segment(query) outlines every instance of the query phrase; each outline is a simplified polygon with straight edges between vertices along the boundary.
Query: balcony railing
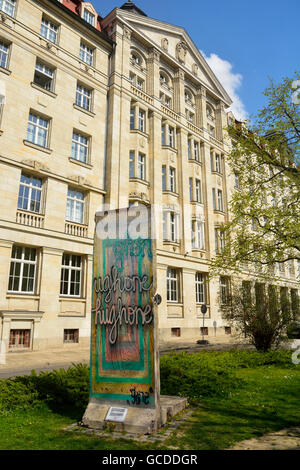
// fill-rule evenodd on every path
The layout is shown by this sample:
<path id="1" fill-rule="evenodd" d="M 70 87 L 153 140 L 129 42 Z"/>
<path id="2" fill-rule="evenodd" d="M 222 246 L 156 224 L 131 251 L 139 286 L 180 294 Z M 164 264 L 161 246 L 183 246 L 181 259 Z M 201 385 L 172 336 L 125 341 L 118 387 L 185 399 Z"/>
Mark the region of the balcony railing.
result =
<path id="1" fill-rule="evenodd" d="M 16 221 L 17 223 L 37 228 L 43 228 L 44 224 L 44 215 L 34 213 L 25 211 L 17 210 L 16 217 Z"/>
<path id="2" fill-rule="evenodd" d="M 65 225 L 65 232 L 66 234 L 80 237 L 87 237 L 88 235 L 88 227 L 89 226 L 71 222 L 66 222 Z"/>
<path id="3" fill-rule="evenodd" d="M 137 96 L 145 101 L 150 104 L 153 104 L 153 99 L 147 94 L 143 91 L 133 85 L 131 85 L 131 91 Z"/>

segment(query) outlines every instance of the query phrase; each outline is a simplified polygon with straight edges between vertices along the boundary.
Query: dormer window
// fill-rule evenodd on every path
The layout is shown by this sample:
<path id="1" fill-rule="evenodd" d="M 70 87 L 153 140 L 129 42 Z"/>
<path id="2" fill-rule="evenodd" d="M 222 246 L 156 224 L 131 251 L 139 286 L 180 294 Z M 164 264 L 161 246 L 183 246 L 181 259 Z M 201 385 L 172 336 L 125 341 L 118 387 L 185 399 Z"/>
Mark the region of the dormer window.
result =
<path id="1" fill-rule="evenodd" d="M 93 26 L 95 26 L 95 15 L 92 14 L 89 10 L 85 9 L 84 8 L 84 13 L 83 17 L 86 22 Z"/>

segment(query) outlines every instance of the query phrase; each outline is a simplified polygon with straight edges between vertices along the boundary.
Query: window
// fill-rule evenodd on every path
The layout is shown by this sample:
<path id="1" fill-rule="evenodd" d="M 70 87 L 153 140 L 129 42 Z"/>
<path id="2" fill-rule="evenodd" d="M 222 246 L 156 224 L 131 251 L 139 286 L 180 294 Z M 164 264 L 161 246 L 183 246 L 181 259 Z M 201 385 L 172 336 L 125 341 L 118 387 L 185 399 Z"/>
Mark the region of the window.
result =
<path id="1" fill-rule="evenodd" d="M 175 137 L 174 128 L 169 126 L 168 129 L 169 129 L 168 138 L 168 145 L 173 148 L 175 147 Z"/>
<path id="2" fill-rule="evenodd" d="M 201 304 L 206 303 L 205 275 L 205 274 L 198 272 L 195 274 L 195 278 L 196 298 L 196 302 L 197 304 Z"/>
<path id="3" fill-rule="evenodd" d="M 89 10 L 85 9 L 84 8 L 84 13 L 83 17 L 85 21 L 93 26 L 95 25 L 95 17 Z"/>
<path id="4" fill-rule="evenodd" d="M 213 206 L 213 210 L 216 210 L 216 192 L 215 188 L 212 188 L 212 198 Z"/>
<path id="5" fill-rule="evenodd" d="M 131 55 L 131 62 L 136 65 L 141 66 L 142 64 L 142 60 L 140 56 L 135 52 L 132 52 Z"/>
<path id="6" fill-rule="evenodd" d="M 34 77 L 34 83 L 42 88 L 49 91 L 53 91 L 54 85 L 54 73 L 53 69 L 39 61 L 36 62 Z"/>
<path id="7" fill-rule="evenodd" d="M 42 180 L 36 177 L 23 174 L 21 174 L 18 199 L 18 209 L 39 213 L 41 212 L 41 207 L 42 185 Z"/>
<path id="8" fill-rule="evenodd" d="M 94 50 L 83 42 L 81 42 L 79 56 L 82 61 L 89 65 L 93 65 L 93 58 Z"/>
<path id="9" fill-rule="evenodd" d="M 215 112 L 212 107 L 211 107 L 207 105 L 206 110 L 207 119 L 212 120 L 210 121 L 214 121 L 215 119 Z"/>
<path id="10" fill-rule="evenodd" d="M 197 179 L 196 178 L 195 186 L 195 190 L 196 202 L 201 202 L 201 181 Z"/>
<path id="11" fill-rule="evenodd" d="M 12 251 L 10 269 L 8 291 L 18 293 L 34 293 L 36 276 L 37 254 L 35 248 L 24 247 L 13 244 Z"/>
<path id="12" fill-rule="evenodd" d="M 188 110 L 186 110 L 186 118 L 189 122 L 194 123 L 195 117 L 194 113 Z"/>
<path id="13" fill-rule="evenodd" d="M 219 173 L 221 173 L 221 156 L 218 154 L 216 154 L 215 157 L 215 171 Z"/>
<path id="14" fill-rule="evenodd" d="M 164 164 L 162 167 L 162 190 L 166 190 L 167 189 L 166 184 L 166 167 Z"/>
<path id="15" fill-rule="evenodd" d="M 221 231 L 220 228 L 215 228 L 215 247 L 216 253 L 218 253 L 222 252 L 225 246 L 225 237 L 224 232 Z"/>
<path id="16" fill-rule="evenodd" d="M 142 180 L 145 180 L 146 178 L 146 173 L 145 169 L 146 157 L 144 154 L 140 153 L 138 155 L 138 178 Z"/>
<path id="17" fill-rule="evenodd" d="M 208 131 L 210 136 L 215 138 L 215 129 L 213 125 L 212 127 L 209 123 L 208 125 Z"/>
<path id="18" fill-rule="evenodd" d="M 171 328 L 171 336 L 180 337 L 181 335 L 181 328 L 177 327 L 173 327 L 175 328 Z"/>
<path id="19" fill-rule="evenodd" d="M 129 160 L 129 178 L 134 178 L 135 174 L 135 156 L 134 151 L 130 151 Z"/>
<path id="20" fill-rule="evenodd" d="M 162 125 L 161 130 L 161 141 L 162 145 L 165 145 L 166 143 L 166 126 L 164 125 Z"/>
<path id="21" fill-rule="evenodd" d="M 45 119 L 38 115 L 31 113 L 30 112 L 29 117 L 27 131 L 27 141 L 31 142 L 35 144 L 43 147 L 47 147 L 48 139 L 49 120 Z"/>
<path id="22" fill-rule="evenodd" d="M 192 142 L 190 138 L 188 138 L 188 159 L 191 159 L 192 157 L 191 146 L 192 148 Z"/>
<path id="23" fill-rule="evenodd" d="M 0 67 L 5 68 L 7 68 L 8 64 L 8 58 L 9 50 L 9 46 L 4 43 L 1 40 L 0 42 Z"/>
<path id="24" fill-rule="evenodd" d="M 66 220 L 69 221 L 81 224 L 85 223 L 84 222 L 84 195 L 82 192 L 69 188 L 68 189 L 67 199 L 66 216 Z"/>
<path id="25" fill-rule="evenodd" d="M 139 77 L 136 77 L 136 86 L 139 90 L 143 90 L 144 88 L 144 80 Z"/>
<path id="26" fill-rule="evenodd" d="M 206 336 L 208 336 L 208 327 L 200 327 L 200 331 L 201 335 Z"/>
<path id="27" fill-rule="evenodd" d="M 57 43 L 58 31 L 58 26 L 53 23 L 49 20 L 42 18 L 41 26 L 40 31 L 41 36 L 42 36 L 46 39 L 55 44 Z"/>
<path id="28" fill-rule="evenodd" d="M 72 143 L 72 149 L 71 158 L 80 161 L 84 163 L 87 163 L 88 159 L 89 147 L 89 138 L 79 133 L 75 132 L 73 132 Z"/>
<path id="29" fill-rule="evenodd" d="M 229 299 L 230 289 L 229 278 L 224 276 L 221 276 L 220 279 L 220 300 L 221 304 L 225 304 L 224 305 L 229 303 Z"/>
<path id="30" fill-rule="evenodd" d="M 15 12 L 16 0 L 0 0 L 0 10 L 13 17 Z"/>
<path id="31" fill-rule="evenodd" d="M 204 222 L 199 221 L 194 219 L 191 223 L 191 230 L 192 248 L 195 249 L 203 250 L 204 248 Z"/>
<path id="32" fill-rule="evenodd" d="M 210 162 L 211 170 L 213 173 L 214 169 L 214 155 L 212 151 L 210 154 Z"/>
<path id="33" fill-rule="evenodd" d="M 143 110 L 139 110 L 139 117 L 138 124 L 138 128 L 141 132 L 145 132 L 145 112 Z"/>
<path id="34" fill-rule="evenodd" d="M 64 343 L 79 343 L 79 329 L 64 329 Z"/>
<path id="35" fill-rule="evenodd" d="M 170 167 L 169 170 L 169 190 L 172 192 L 176 192 L 176 175 L 175 168 Z"/>
<path id="36" fill-rule="evenodd" d="M 219 211 L 223 211 L 223 199 L 222 190 L 219 190 L 218 188 L 217 193 L 217 210 Z"/>
<path id="37" fill-rule="evenodd" d="M 91 90 L 90 90 L 83 86 L 79 84 L 77 84 L 76 97 L 76 102 L 75 100 L 76 105 L 86 110 L 91 110 Z"/>
<path id="38" fill-rule="evenodd" d="M 189 180 L 189 195 L 190 201 L 193 201 L 193 178 L 190 177 Z"/>
<path id="39" fill-rule="evenodd" d="M 11 329 L 10 332 L 9 343 L 9 347 L 10 349 L 25 348 L 30 348 L 30 344 L 31 330 L 29 329 Z"/>
<path id="40" fill-rule="evenodd" d="M 135 108 L 131 108 L 130 111 L 130 130 L 134 130 L 135 128 Z"/>
<path id="41" fill-rule="evenodd" d="M 176 269 L 172 268 L 167 268 L 167 301 L 170 302 L 178 302 L 179 300 L 179 273 Z"/>
<path id="42" fill-rule="evenodd" d="M 81 281 L 82 261 L 81 256 L 64 253 L 62 259 L 61 277 L 60 288 L 60 295 L 69 296 L 79 297 L 81 293 Z"/>
<path id="43" fill-rule="evenodd" d="M 166 85 L 167 87 L 169 83 L 169 79 L 168 77 L 165 73 L 161 72 L 160 73 L 160 84 L 162 85 Z"/>
<path id="44" fill-rule="evenodd" d="M 194 141 L 194 147 L 193 151 L 194 155 L 194 159 L 197 161 L 200 161 L 199 143 Z"/>
<path id="45" fill-rule="evenodd" d="M 170 239 L 172 242 L 176 242 L 177 240 L 177 218 L 174 212 L 170 212 Z"/>

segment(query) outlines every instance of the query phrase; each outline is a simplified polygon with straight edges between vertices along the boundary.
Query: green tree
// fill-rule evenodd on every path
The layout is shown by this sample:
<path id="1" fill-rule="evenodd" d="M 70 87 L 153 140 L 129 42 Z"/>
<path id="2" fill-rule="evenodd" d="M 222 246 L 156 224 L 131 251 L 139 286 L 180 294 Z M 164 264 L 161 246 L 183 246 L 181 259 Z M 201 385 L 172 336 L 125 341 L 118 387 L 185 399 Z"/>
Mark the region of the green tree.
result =
<path id="1" fill-rule="evenodd" d="M 300 105 L 293 94 L 293 82 L 300 78 L 299 72 L 292 78 L 286 78 L 276 86 L 272 81 L 264 93 L 268 103 L 257 115 L 252 126 L 237 122 L 228 127 L 227 131 L 233 145 L 227 160 L 231 171 L 238 182 L 229 202 L 229 221 L 222 228 L 226 242 L 224 249 L 212 260 L 212 272 L 221 272 L 243 268 L 249 263 L 258 266 L 274 266 L 275 262 L 282 263 L 291 260 L 300 260 Z"/>

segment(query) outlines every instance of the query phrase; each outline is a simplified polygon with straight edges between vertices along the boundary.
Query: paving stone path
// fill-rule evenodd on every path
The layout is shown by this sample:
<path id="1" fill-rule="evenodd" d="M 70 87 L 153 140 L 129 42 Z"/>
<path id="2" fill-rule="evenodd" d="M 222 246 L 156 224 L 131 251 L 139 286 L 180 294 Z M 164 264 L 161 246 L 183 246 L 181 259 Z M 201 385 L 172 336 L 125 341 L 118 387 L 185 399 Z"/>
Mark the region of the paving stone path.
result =
<path id="1" fill-rule="evenodd" d="M 236 443 L 235 445 L 227 450 L 300 450 L 300 427 L 294 427 L 292 428 L 286 429 L 279 431 L 266 434 L 258 438 L 254 438 Z"/>

